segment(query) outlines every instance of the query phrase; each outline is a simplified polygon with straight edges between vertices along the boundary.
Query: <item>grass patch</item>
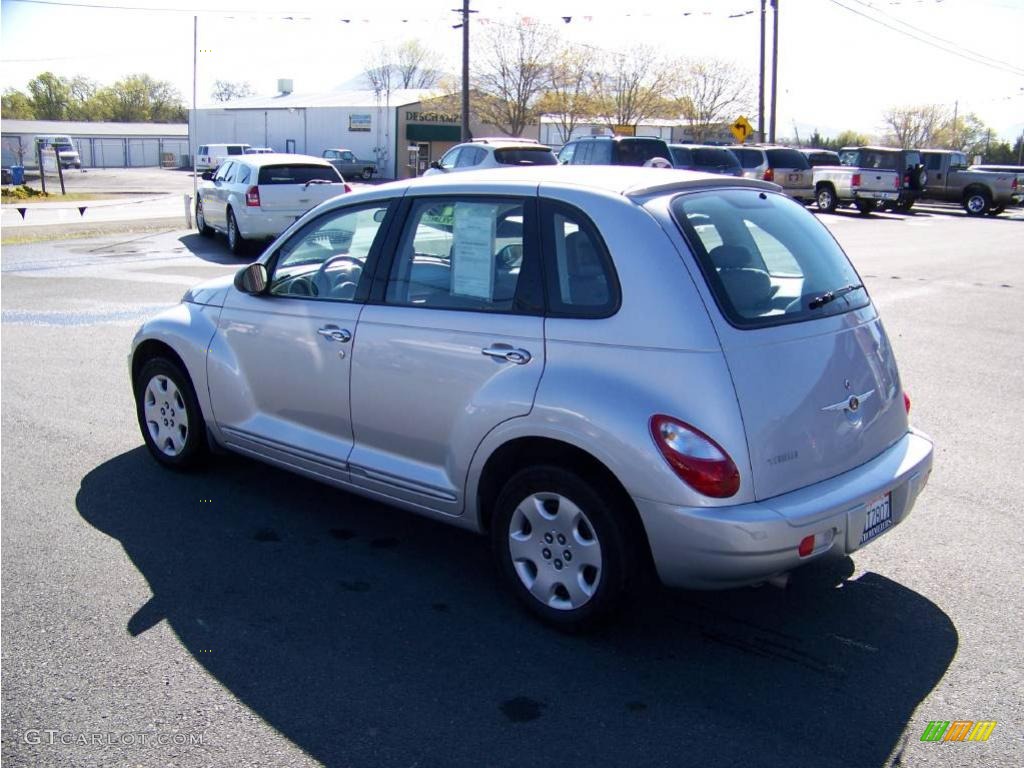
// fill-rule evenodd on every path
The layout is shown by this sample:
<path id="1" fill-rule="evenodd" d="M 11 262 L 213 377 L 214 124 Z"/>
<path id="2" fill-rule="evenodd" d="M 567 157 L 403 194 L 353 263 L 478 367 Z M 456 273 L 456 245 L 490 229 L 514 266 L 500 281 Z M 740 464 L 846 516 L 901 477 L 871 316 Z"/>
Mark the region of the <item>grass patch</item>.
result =
<path id="1" fill-rule="evenodd" d="M 70 192 L 64 194 L 48 192 L 45 194 L 34 188 L 26 186 L 16 186 L 18 187 L 4 188 L 0 194 L 0 202 L 11 204 L 29 204 L 43 202 L 72 202 L 102 200 L 123 198 L 124 194 L 112 193 L 80 192 Z"/>

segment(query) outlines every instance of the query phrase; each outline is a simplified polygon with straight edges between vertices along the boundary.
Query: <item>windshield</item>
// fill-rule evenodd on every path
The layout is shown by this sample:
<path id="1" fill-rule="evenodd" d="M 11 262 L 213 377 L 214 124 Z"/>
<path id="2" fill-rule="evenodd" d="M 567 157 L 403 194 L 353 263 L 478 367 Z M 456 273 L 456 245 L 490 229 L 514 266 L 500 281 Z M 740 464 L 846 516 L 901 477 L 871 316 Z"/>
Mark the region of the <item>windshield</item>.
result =
<path id="1" fill-rule="evenodd" d="M 539 148 L 499 148 L 494 151 L 495 161 L 500 164 L 517 165 L 556 165 L 558 161 L 550 149 L 538 147 Z"/>
<path id="2" fill-rule="evenodd" d="M 830 233 L 801 205 L 781 195 L 753 190 L 738 189 L 678 195 L 671 203 L 672 213 L 693 251 L 720 308 L 732 324 L 746 329 L 814 319 L 866 306 L 868 297 L 856 272 Z M 832 297 L 823 302 L 822 298 L 831 291 Z"/>
<path id="3" fill-rule="evenodd" d="M 341 183 L 341 178 L 333 166 L 289 164 L 260 167 L 258 185 L 301 184 L 321 180 L 336 183 Z"/>
<path id="4" fill-rule="evenodd" d="M 694 162 L 700 166 L 727 169 L 739 169 L 740 166 L 738 161 L 731 151 L 725 149 L 711 148 L 694 148 L 693 151 Z"/>
<path id="5" fill-rule="evenodd" d="M 731 150 L 741 164 L 744 169 L 751 169 L 759 167 L 764 161 L 762 150 L 738 148 L 732 148 Z"/>

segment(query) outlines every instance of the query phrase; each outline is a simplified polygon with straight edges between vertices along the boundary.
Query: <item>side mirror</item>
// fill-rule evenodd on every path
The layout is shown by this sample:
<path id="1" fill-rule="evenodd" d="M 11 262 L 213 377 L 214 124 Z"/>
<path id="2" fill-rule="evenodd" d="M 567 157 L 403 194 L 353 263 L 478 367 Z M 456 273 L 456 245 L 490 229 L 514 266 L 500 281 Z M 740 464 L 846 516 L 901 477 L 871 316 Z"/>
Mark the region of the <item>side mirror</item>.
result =
<path id="1" fill-rule="evenodd" d="M 266 291 L 268 282 L 268 273 L 265 265 L 261 262 L 255 262 L 244 267 L 237 272 L 234 279 L 234 287 L 241 292 L 253 295 L 261 295 Z"/>
<path id="2" fill-rule="evenodd" d="M 430 164 L 430 168 L 438 170 L 443 170 L 441 167 L 440 162 L 435 160 L 436 161 L 431 162 Z"/>
<path id="3" fill-rule="evenodd" d="M 212 170 L 207 170 L 202 173 L 200 177 L 204 180 L 212 180 L 214 173 Z"/>

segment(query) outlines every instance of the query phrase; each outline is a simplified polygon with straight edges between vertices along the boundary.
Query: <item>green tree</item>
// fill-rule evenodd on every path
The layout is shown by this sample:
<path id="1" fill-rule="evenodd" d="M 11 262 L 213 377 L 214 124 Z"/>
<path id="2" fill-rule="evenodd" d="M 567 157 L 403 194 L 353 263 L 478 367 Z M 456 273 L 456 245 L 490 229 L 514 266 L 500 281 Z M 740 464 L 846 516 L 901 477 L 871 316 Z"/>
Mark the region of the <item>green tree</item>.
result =
<path id="1" fill-rule="evenodd" d="M 187 114 L 181 95 L 169 82 L 156 80 L 145 74 L 134 74 L 121 79 L 109 87 L 101 89 L 95 96 L 109 120 L 121 122 L 184 122 Z"/>
<path id="2" fill-rule="evenodd" d="M 44 72 L 32 79 L 28 84 L 29 97 L 31 101 L 35 118 L 41 120 L 67 120 L 69 106 L 71 99 L 71 91 L 68 81 L 55 75 L 51 72 Z"/>
<path id="3" fill-rule="evenodd" d="M 28 120 L 35 119 L 35 114 L 33 105 L 30 98 L 24 93 L 16 89 L 9 88 L 4 91 L 2 98 L 2 104 L 0 104 L 0 112 L 5 119 L 17 119 Z"/>

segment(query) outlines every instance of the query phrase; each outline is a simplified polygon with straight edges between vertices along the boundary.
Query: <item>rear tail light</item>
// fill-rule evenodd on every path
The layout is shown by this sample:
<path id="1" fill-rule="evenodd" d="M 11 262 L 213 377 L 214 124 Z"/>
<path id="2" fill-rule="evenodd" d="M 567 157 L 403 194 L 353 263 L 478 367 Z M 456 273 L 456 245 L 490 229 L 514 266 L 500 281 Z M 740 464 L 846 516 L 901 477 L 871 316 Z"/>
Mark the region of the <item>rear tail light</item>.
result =
<path id="1" fill-rule="evenodd" d="M 899 189 L 901 184 L 900 185 L 900 180 L 898 174 L 897 176 L 894 180 L 894 189 Z"/>
<path id="2" fill-rule="evenodd" d="M 903 393 L 904 404 L 906 412 L 909 415 L 911 408 L 911 400 L 909 396 L 905 390 Z"/>
<path id="3" fill-rule="evenodd" d="M 852 175 L 851 182 L 851 186 L 857 187 L 861 185 L 861 174 L 857 173 Z"/>
<path id="4" fill-rule="evenodd" d="M 345 193 L 350 193 L 352 192 L 352 188 L 347 182 L 343 184 L 344 192 Z"/>
<path id="5" fill-rule="evenodd" d="M 910 175 L 906 173 L 903 177 L 903 183 L 904 185 L 909 187 L 911 182 L 910 179 Z"/>
<path id="6" fill-rule="evenodd" d="M 259 207 L 261 204 L 259 190 L 258 186 L 251 186 L 246 193 L 246 205 L 249 207 Z"/>
<path id="7" fill-rule="evenodd" d="M 669 416 L 658 414 L 650 419 L 650 429 L 654 442 L 677 476 L 701 494 L 715 498 L 727 498 L 736 494 L 740 486 L 740 477 L 736 465 L 726 452 L 713 440 L 698 429 Z"/>
<path id="8" fill-rule="evenodd" d="M 798 555 L 801 557 L 806 557 L 813 553 L 815 542 L 815 537 L 813 534 L 802 539 L 798 547 Z"/>
<path id="9" fill-rule="evenodd" d="M 763 175 L 763 180 L 771 182 L 774 181 L 774 169 L 768 168 Z"/>
<path id="10" fill-rule="evenodd" d="M 1014 177 L 1011 184 L 1011 189 L 1015 191 L 1018 187 L 1018 181 L 1017 177 Z"/>

